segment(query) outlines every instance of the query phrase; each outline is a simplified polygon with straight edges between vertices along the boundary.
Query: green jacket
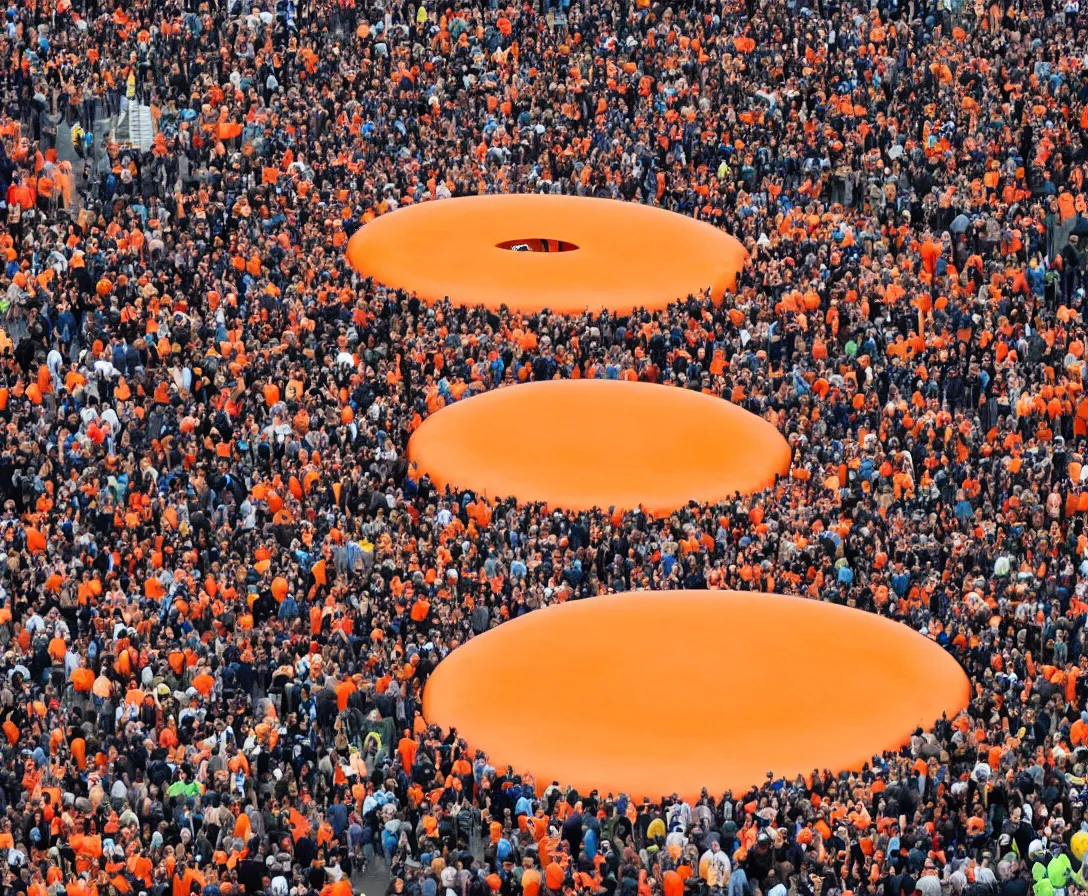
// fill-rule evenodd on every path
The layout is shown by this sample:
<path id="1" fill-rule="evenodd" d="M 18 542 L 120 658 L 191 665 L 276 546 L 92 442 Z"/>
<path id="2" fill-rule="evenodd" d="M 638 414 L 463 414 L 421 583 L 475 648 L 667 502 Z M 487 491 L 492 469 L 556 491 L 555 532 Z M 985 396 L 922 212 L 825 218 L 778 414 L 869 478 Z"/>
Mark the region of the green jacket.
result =
<path id="1" fill-rule="evenodd" d="M 202 785 L 194 780 L 187 783 L 179 779 L 170 785 L 167 792 L 168 796 L 175 796 L 182 795 L 187 797 L 192 796 L 198 796 L 203 793 L 203 789 Z"/>

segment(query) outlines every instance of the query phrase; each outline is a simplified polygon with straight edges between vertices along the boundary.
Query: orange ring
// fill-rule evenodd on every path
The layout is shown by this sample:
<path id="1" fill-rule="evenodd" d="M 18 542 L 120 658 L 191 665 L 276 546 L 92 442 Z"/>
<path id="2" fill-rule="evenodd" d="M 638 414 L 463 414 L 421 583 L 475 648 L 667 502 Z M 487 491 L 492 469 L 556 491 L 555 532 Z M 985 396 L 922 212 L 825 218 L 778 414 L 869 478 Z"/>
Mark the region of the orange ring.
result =
<path id="1" fill-rule="evenodd" d="M 749 592 L 679 591 L 630 593 L 562 603 L 515 618 L 455 649 L 435 670 L 424 689 L 423 708 L 427 722 L 456 730 L 472 748 L 486 751 L 493 766 L 533 774 L 539 790 L 555 781 L 575 789 L 657 800 L 673 792 L 693 803 L 704 786 L 716 798 L 731 789 L 735 796 L 765 781 L 767 772 L 790 779 L 819 770 L 858 770 L 876 755 L 899 749 L 919 726 L 929 728 L 944 715 L 951 719 L 970 702 L 970 683 L 954 657 L 912 629 L 887 618 L 822 601 Z"/>
<path id="2" fill-rule="evenodd" d="M 356 270 L 388 287 L 411 292 L 429 303 L 447 298 L 454 305 L 537 313 L 545 308 L 564 315 L 604 309 L 625 314 L 636 308 L 655 310 L 709 289 L 715 301 L 732 288 L 748 254 L 736 239 L 706 223 L 646 205 L 580 197 L 541 195 L 469 197 L 427 202 L 378 217 L 354 234 L 347 245 L 347 259 Z M 554 249 L 577 247 L 568 251 L 513 251 L 499 246 L 524 244 L 537 248 L 544 242 Z"/>
<path id="3" fill-rule="evenodd" d="M 408 457 L 440 488 L 450 485 L 492 498 L 509 498 L 572 510 L 615 507 L 626 511 L 638 507 L 656 515 L 666 514 L 694 500 L 711 504 L 763 489 L 788 472 L 791 458 L 789 445 L 772 424 L 730 403 L 693 390 L 638 382 L 593 379 L 543 381 L 499 388 L 450 405 L 428 417 L 410 439 Z"/>

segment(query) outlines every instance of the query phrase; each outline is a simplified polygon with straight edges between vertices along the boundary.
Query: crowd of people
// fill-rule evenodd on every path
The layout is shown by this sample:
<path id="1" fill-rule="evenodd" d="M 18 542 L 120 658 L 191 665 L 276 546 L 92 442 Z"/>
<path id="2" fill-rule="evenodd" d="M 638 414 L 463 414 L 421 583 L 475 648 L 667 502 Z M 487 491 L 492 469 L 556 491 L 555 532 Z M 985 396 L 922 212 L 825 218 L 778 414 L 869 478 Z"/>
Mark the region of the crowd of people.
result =
<path id="1" fill-rule="evenodd" d="M 1080 888 L 1087 827 L 1088 399 L 1085 395 L 1088 65 L 1078 0 L 939 1 L 735 0 L 397 4 L 348 0 L 39 0 L 7 5 L 0 48 L 0 168 L 5 266 L 0 276 L 0 892 L 36 896 L 350 896 L 367 867 L 387 869 L 397 896 L 724 896 L 1051 896 Z M 635 801 L 620 793 L 578 793 L 503 766 L 420 716 L 422 686 L 439 661 L 471 637 L 547 604 L 636 588 L 779 590 L 892 616 L 948 648 L 971 676 L 971 705 L 861 769 L 770 778 L 748 792 Z M 771 420 L 791 443 L 792 472 L 765 493 L 653 519 L 637 512 L 576 514 L 438 490 L 407 461 L 407 440 L 426 415 L 481 391 L 555 377 L 629 378 L 710 392 Z M 648 203 L 711 222 L 745 242 L 751 262 L 720 307 L 696 294 L 653 314 L 528 315 L 428 305 L 357 276 L 342 258 L 347 238 L 377 216 L 412 203 L 508 191 L 564 193 Z M 767 693 L 782 709 L 851 685 L 817 670 L 792 693 Z M 114 141 L 135 108 L 152 108 L 157 134 L 146 152 Z M 735 675 L 724 652 L 722 683 L 678 680 L 678 687 L 759 687 L 759 675 Z M 648 673 L 677 674 L 683 658 L 646 656 Z"/>

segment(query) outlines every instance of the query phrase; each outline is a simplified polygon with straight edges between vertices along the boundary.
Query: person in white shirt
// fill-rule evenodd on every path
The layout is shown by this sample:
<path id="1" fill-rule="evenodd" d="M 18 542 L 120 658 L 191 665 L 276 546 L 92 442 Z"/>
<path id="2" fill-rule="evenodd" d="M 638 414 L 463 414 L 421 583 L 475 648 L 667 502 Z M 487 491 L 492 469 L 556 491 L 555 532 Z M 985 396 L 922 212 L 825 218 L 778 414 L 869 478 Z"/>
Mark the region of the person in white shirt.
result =
<path id="1" fill-rule="evenodd" d="M 44 631 L 45 627 L 44 619 L 35 611 L 31 615 L 25 624 L 25 629 L 32 637 L 38 631 Z"/>
<path id="2" fill-rule="evenodd" d="M 120 373 L 110 360 L 104 358 L 100 358 L 94 362 L 94 372 L 100 378 L 112 378 L 119 377 Z"/>
<path id="3" fill-rule="evenodd" d="M 63 374 L 62 369 L 64 365 L 64 361 L 63 357 L 58 349 L 54 347 L 49 351 L 46 361 L 47 367 L 52 377 L 54 390 L 60 393 L 63 383 Z"/>
<path id="4" fill-rule="evenodd" d="M 672 804 L 668 811 L 667 819 L 667 826 L 670 831 L 679 829 L 687 831 L 691 824 L 692 812 L 690 805 L 686 802 Z"/>
<path id="5" fill-rule="evenodd" d="M 728 883 L 731 872 L 731 863 L 729 857 L 721 848 L 720 844 L 717 840 L 713 840 L 708 848 L 700 858 L 700 869 L 703 873 L 708 886 L 712 888 L 724 888 Z"/>
<path id="6" fill-rule="evenodd" d="M 778 880 L 776 872 L 772 869 L 769 873 L 767 878 L 764 883 L 764 889 L 766 892 L 767 896 L 787 896 L 787 889 L 782 881 Z"/>
<path id="7" fill-rule="evenodd" d="M 988 890 L 996 889 L 997 885 L 996 877 L 991 867 L 988 859 L 984 859 L 982 863 L 976 866 L 974 872 L 976 886 Z"/>

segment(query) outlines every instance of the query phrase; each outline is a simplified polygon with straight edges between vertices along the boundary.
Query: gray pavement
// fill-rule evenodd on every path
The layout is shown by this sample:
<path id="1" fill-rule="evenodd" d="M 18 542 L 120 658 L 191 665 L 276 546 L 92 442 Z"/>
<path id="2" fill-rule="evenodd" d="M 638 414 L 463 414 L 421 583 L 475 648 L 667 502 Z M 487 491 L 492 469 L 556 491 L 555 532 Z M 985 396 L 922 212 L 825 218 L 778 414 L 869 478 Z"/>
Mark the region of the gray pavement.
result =
<path id="1" fill-rule="evenodd" d="M 352 877 L 352 887 L 354 893 L 366 896 L 383 896 L 392 878 L 384 859 L 376 856 L 364 874 Z"/>
<path id="2" fill-rule="evenodd" d="M 384 896 L 392 877 L 383 857 L 377 855 L 364 874 L 353 876 L 352 881 L 353 892 L 365 896 Z M 470 841 L 470 849 L 477 859 L 482 861 L 484 844 L 482 838 L 482 832 L 478 830 L 473 830 Z"/>

